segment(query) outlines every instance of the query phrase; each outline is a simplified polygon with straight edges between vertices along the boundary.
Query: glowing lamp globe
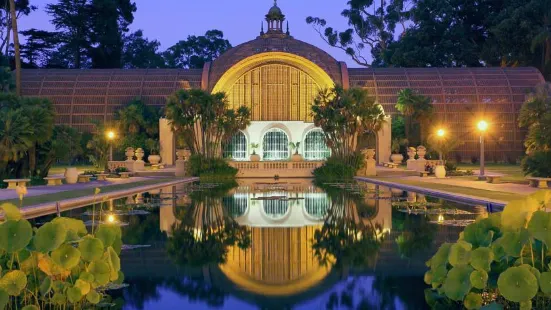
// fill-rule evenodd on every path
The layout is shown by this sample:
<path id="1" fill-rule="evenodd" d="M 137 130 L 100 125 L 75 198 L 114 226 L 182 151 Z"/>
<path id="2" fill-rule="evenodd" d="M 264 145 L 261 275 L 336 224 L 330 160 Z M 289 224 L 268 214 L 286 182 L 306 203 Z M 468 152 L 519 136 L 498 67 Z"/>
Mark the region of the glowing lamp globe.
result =
<path id="1" fill-rule="evenodd" d="M 488 124 L 486 121 L 482 120 L 483 121 L 478 122 L 477 126 L 478 130 L 482 131 L 486 131 L 487 130 L 489 125 Z"/>

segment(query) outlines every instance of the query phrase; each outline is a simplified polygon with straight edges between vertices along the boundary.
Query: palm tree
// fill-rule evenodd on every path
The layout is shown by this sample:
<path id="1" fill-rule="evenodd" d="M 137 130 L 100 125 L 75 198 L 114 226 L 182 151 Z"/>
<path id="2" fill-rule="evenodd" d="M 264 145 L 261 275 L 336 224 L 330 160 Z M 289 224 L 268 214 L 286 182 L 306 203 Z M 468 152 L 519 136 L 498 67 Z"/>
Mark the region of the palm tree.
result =
<path id="1" fill-rule="evenodd" d="M 16 81 L 16 93 L 19 97 L 21 94 L 21 70 L 20 47 L 18 35 L 17 18 L 15 0 L 10 0 L 10 11 L 13 33 L 13 37 L 15 53 L 15 59 Z"/>
<path id="2" fill-rule="evenodd" d="M 33 142 L 28 151 L 29 165 L 31 176 L 37 175 L 36 150 L 38 145 L 43 144 L 50 140 L 53 134 L 55 112 L 52 105 L 48 100 L 39 98 L 22 98 L 22 107 L 25 112 L 25 114 L 29 119 L 30 124 L 32 124 L 33 132 Z"/>
<path id="3" fill-rule="evenodd" d="M 29 119 L 21 109 L 11 110 L 4 110 L 0 110 L 0 162 L 4 167 L 8 162 L 19 160 L 32 145 L 34 140 L 33 135 L 34 132 L 33 127 Z"/>
<path id="4" fill-rule="evenodd" d="M 525 139 L 525 145 L 528 153 L 540 150 L 547 150 L 551 148 L 551 127 L 547 125 L 550 121 L 551 117 L 551 112 L 549 112 L 551 108 L 551 84 L 545 83 L 537 86 L 532 93 L 531 92 L 522 107 L 519 114 L 519 126 L 528 129 L 528 133 Z"/>
<path id="5" fill-rule="evenodd" d="M 430 98 L 416 93 L 411 89 L 407 88 L 402 90 L 398 94 L 398 99 L 396 104 L 396 108 L 405 118 L 405 128 L 406 138 L 414 144 L 423 142 L 424 134 L 426 129 L 426 125 L 433 115 L 433 107 Z M 412 137 L 412 128 L 414 121 L 421 125 L 419 137 Z"/>

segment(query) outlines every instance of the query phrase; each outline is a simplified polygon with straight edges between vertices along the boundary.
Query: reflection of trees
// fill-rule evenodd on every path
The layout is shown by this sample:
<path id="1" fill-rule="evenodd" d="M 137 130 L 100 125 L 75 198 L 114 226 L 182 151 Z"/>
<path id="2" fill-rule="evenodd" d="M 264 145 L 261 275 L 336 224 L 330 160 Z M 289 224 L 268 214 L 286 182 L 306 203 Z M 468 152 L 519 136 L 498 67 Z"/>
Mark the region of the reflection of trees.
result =
<path id="1" fill-rule="evenodd" d="M 145 216 L 132 216 L 128 217 L 128 226 L 122 228 L 124 229 L 123 237 L 123 243 L 126 244 L 136 245 L 151 244 L 164 241 L 166 240 L 166 234 L 159 229 L 159 209 L 153 209 L 151 213 Z"/>
<path id="2" fill-rule="evenodd" d="M 332 195 L 332 204 L 328 211 L 326 219 L 321 229 L 315 232 L 314 239 L 312 247 L 321 264 L 333 263 L 337 266 L 366 266 L 374 262 L 373 259 L 377 254 L 383 239 L 382 226 L 372 223 L 369 219 L 361 218 L 359 214 L 356 201 L 350 198 L 346 192 L 341 192 L 341 195 Z"/>
<path id="3" fill-rule="evenodd" d="M 182 265 L 201 266 L 211 264 L 220 264 L 226 261 L 229 246 L 237 245 L 241 248 L 248 248 L 250 245 L 250 233 L 247 227 L 241 227 L 236 223 L 223 206 L 221 198 L 228 190 L 219 190 L 198 191 L 192 194 L 193 199 L 184 216 L 179 223 L 175 223 L 172 227 L 172 234 L 167 243 L 167 251 L 169 255 L 177 264 Z"/>
<path id="4" fill-rule="evenodd" d="M 412 258 L 415 254 L 427 249 L 432 245 L 437 230 L 437 226 L 430 223 L 427 217 L 421 216 L 412 216 L 403 212 L 393 211 L 392 217 L 393 219 L 393 225 L 394 229 L 402 233 L 395 239 L 400 255 L 404 258 Z"/>

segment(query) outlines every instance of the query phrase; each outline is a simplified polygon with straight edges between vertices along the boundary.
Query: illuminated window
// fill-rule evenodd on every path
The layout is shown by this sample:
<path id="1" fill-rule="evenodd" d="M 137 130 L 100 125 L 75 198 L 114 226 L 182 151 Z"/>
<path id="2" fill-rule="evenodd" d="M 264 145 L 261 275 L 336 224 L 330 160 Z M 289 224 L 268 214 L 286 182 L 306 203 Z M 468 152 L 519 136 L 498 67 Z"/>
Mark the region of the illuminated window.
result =
<path id="1" fill-rule="evenodd" d="M 233 136 L 231 140 L 223 145 L 223 158 L 231 158 L 235 160 L 247 160 L 247 140 L 243 132 L 239 132 Z"/>
<path id="2" fill-rule="evenodd" d="M 265 193 L 264 195 L 265 199 L 263 201 L 263 207 L 266 214 L 270 217 L 276 219 L 283 217 L 287 212 L 289 207 L 289 203 L 288 199 L 281 199 L 276 197 L 284 197 L 287 193 L 270 192 L 272 193 Z"/>
<path id="3" fill-rule="evenodd" d="M 330 155 L 330 151 L 325 142 L 325 138 L 324 134 L 321 129 L 316 129 L 309 132 L 306 136 L 304 142 L 304 158 L 307 160 L 322 160 L 328 158 Z"/>
<path id="4" fill-rule="evenodd" d="M 306 193 L 304 197 L 305 203 L 305 207 L 308 214 L 313 217 L 321 219 L 325 217 L 330 207 L 330 201 L 326 193 Z"/>
<path id="5" fill-rule="evenodd" d="M 248 194 L 240 193 L 236 193 L 235 195 L 223 197 L 222 202 L 223 206 L 228 212 L 231 217 L 239 217 L 245 214 L 248 204 L 249 199 Z"/>
<path id="6" fill-rule="evenodd" d="M 285 160 L 289 158 L 289 140 L 287 134 L 283 130 L 276 128 L 270 130 L 264 135 L 263 142 L 263 160 Z"/>

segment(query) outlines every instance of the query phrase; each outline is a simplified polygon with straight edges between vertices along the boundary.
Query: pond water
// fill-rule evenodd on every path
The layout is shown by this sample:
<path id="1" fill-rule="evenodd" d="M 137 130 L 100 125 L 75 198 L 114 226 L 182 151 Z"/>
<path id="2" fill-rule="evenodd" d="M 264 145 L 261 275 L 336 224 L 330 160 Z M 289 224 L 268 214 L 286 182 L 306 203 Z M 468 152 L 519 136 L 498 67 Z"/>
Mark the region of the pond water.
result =
<path id="1" fill-rule="evenodd" d="M 310 180 L 255 180 L 240 181 L 235 187 L 225 184 L 183 184 L 104 203 L 64 212 L 63 216 L 79 218 L 91 225 L 99 220 L 110 221 L 122 226 L 124 247 L 120 257 L 127 287 L 110 293 L 122 309 L 243 309 L 425 309 L 423 274 L 427 270 L 425 263 L 443 242 L 454 242 L 465 225 L 477 217 L 485 215 L 485 208 L 456 204 L 439 199 L 365 183 L 312 185 Z M 55 215 L 34 219 L 37 225 Z"/>

